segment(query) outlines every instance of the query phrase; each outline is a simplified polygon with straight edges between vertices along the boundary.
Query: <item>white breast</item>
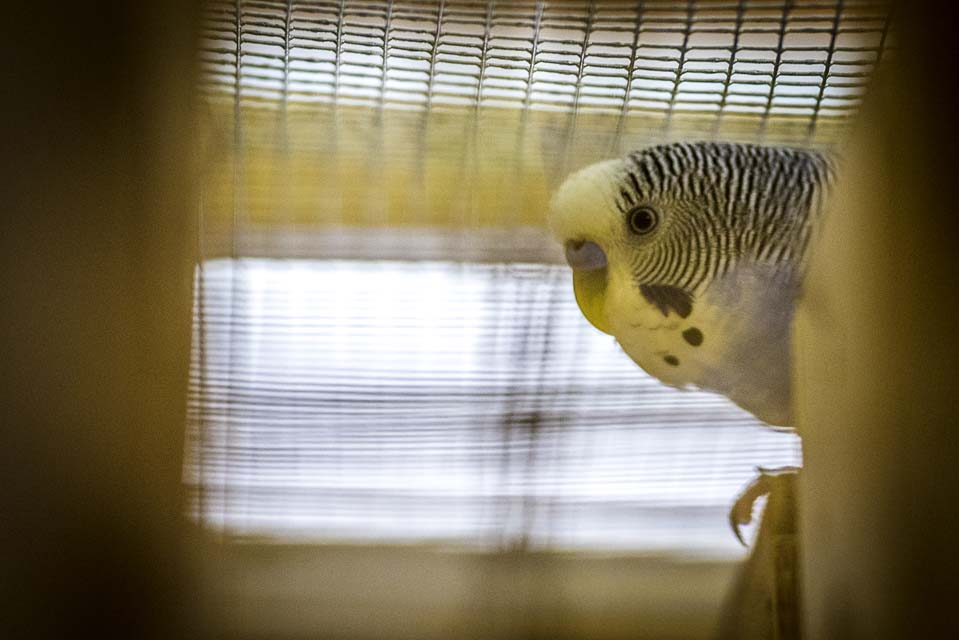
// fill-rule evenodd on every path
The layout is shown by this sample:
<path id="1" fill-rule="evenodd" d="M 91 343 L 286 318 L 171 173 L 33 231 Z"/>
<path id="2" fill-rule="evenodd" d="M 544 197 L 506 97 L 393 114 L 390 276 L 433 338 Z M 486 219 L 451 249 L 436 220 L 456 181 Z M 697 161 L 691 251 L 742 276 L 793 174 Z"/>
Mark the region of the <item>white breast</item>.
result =
<path id="1" fill-rule="evenodd" d="M 695 297 L 692 311 L 685 319 L 672 312 L 665 316 L 640 295 L 636 286 L 616 288 L 621 294 L 609 296 L 607 310 L 617 339 L 629 356 L 645 371 L 667 384 L 678 387 L 697 387 L 721 393 L 768 424 L 784 426 L 790 424 L 790 328 L 796 294 L 795 278 L 765 265 L 742 266 L 708 285 Z"/>

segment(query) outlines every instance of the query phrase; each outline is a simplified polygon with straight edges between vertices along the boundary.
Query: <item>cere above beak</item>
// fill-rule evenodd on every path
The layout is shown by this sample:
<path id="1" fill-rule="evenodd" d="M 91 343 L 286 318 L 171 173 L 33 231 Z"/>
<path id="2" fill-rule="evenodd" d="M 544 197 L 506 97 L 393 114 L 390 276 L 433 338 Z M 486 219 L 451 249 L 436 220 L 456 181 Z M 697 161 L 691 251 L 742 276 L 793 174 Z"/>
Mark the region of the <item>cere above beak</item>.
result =
<path id="1" fill-rule="evenodd" d="M 572 269 L 585 271 L 601 269 L 607 267 L 607 259 L 605 254 L 598 244 L 592 241 L 576 240 L 570 240 L 565 243 L 565 255 L 568 263 Z"/>

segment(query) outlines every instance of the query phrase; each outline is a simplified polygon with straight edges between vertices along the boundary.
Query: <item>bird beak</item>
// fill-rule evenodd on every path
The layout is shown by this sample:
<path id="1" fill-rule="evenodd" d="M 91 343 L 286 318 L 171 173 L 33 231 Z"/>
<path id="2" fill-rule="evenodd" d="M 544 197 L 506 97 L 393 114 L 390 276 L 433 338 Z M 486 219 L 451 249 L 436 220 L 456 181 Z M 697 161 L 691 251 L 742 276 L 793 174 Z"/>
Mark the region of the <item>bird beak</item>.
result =
<path id="1" fill-rule="evenodd" d="M 573 285 L 577 304 L 588 321 L 601 332 L 613 335 L 605 314 L 605 296 L 607 281 L 607 257 L 599 245 L 592 241 L 572 240 L 565 243 L 565 252 L 567 261 L 573 270 Z"/>

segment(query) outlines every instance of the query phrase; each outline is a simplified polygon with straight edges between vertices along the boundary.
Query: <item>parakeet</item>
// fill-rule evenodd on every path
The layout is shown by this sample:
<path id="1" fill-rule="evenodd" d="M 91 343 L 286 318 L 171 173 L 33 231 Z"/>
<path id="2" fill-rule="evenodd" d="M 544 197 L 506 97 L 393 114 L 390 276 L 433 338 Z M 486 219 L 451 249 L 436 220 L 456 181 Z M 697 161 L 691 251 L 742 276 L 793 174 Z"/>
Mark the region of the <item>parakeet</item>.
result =
<path id="1" fill-rule="evenodd" d="M 790 406 L 790 326 L 806 260 L 807 247 L 818 226 L 824 196 L 833 172 L 833 160 L 816 151 L 746 144 L 700 142 L 659 145 L 589 166 L 568 177 L 552 199 L 549 221 L 552 233 L 564 246 L 567 261 L 572 268 L 575 297 L 584 315 L 597 329 L 615 337 L 626 353 L 644 370 L 668 385 L 717 391 L 770 425 L 792 426 Z"/>

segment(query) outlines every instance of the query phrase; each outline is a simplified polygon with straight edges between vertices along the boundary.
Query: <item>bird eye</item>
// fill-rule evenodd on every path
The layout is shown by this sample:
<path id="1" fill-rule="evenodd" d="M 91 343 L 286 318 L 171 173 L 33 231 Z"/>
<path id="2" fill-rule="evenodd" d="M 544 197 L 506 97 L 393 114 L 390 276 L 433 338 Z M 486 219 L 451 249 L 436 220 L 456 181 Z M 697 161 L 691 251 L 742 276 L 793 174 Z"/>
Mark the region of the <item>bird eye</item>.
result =
<path id="1" fill-rule="evenodd" d="M 631 211 L 628 218 L 630 229 L 635 233 L 639 235 L 646 235 L 656 228 L 658 221 L 658 217 L 656 213 L 653 209 L 646 207 L 640 207 Z"/>

